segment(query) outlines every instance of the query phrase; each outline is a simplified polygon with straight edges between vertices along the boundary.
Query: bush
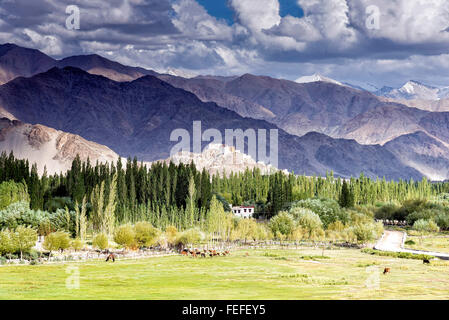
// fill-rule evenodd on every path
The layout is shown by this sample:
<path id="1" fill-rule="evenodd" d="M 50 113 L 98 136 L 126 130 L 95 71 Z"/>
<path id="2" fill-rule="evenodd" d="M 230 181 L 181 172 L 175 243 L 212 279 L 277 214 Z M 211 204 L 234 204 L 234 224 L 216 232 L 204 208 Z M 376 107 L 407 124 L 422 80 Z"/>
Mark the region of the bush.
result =
<path id="1" fill-rule="evenodd" d="M 165 236 L 169 245 L 175 245 L 176 239 L 178 235 L 178 232 L 176 227 L 174 226 L 168 226 L 165 231 Z"/>
<path id="2" fill-rule="evenodd" d="M 301 227 L 305 234 L 304 235 L 309 239 L 313 239 L 317 235 L 321 233 L 323 224 L 319 216 L 319 215 L 308 209 L 300 208 L 295 208 L 291 210 L 294 211 L 295 217 L 297 224 Z"/>
<path id="3" fill-rule="evenodd" d="M 0 211 L 0 229 L 8 228 L 9 229 L 15 229 L 20 225 L 34 227 L 32 228 L 37 228 L 44 219 L 50 217 L 50 214 L 47 212 L 38 210 L 38 211 L 30 210 L 28 202 L 23 201 L 10 204 L 6 209 Z"/>
<path id="4" fill-rule="evenodd" d="M 203 233 L 199 230 L 195 228 L 191 229 L 189 229 L 181 233 L 176 240 L 176 245 L 179 246 L 186 246 L 190 244 L 194 244 L 199 242 L 204 238 Z"/>
<path id="5" fill-rule="evenodd" d="M 399 207 L 393 204 L 383 204 L 376 210 L 375 215 L 376 219 L 389 220 L 401 220 L 403 219 L 398 219 L 398 217 L 396 213 L 399 209 Z"/>
<path id="6" fill-rule="evenodd" d="M 437 224 L 432 220 L 427 220 L 419 219 L 421 220 L 417 220 L 413 225 L 413 229 L 420 232 L 438 232 L 439 230 L 439 228 Z"/>
<path id="7" fill-rule="evenodd" d="M 245 242 L 248 240 L 253 240 L 257 239 L 258 236 L 257 223 L 254 219 L 239 219 L 237 223 L 237 227 L 233 230 L 232 234 L 232 238 L 235 239 L 244 240 Z"/>
<path id="8" fill-rule="evenodd" d="M 51 252 L 54 251 L 58 250 L 62 251 L 70 247 L 70 237 L 68 233 L 66 232 L 58 231 L 60 232 L 55 232 L 50 234 L 46 236 L 43 244 L 44 249 L 45 249 Z"/>
<path id="9" fill-rule="evenodd" d="M 160 234 L 160 231 L 156 228 L 155 228 L 148 222 L 138 222 L 134 227 L 135 238 L 138 246 L 141 248 L 142 247 L 149 247 L 155 244 Z"/>
<path id="10" fill-rule="evenodd" d="M 71 246 L 75 251 L 79 251 L 83 249 L 84 247 L 84 242 L 80 239 L 74 239 L 73 241 L 72 239 Z"/>
<path id="11" fill-rule="evenodd" d="M 329 199 L 309 199 L 296 202 L 289 213 L 294 214 L 295 208 L 304 208 L 309 209 L 315 213 L 319 216 L 325 228 L 330 224 L 334 222 L 339 221 L 346 223 L 349 221 L 349 217 L 346 211 L 341 208 L 337 201 Z"/>
<path id="12" fill-rule="evenodd" d="M 92 245 L 95 248 L 102 250 L 104 250 L 108 248 L 109 244 L 108 236 L 104 233 L 99 233 L 93 238 Z"/>
<path id="13" fill-rule="evenodd" d="M 279 238 L 280 237 L 289 237 L 292 233 L 295 227 L 295 223 L 292 215 L 284 211 L 280 211 L 277 215 L 270 219 L 269 226 L 275 236 Z"/>
<path id="14" fill-rule="evenodd" d="M 380 237 L 383 231 L 383 227 L 381 223 L 377 223 L 371 222 L 372 223 L 364 224 L 357 224 L 351 227 L 351 232 L 355 235 L 356 239 L 359 243 L 366 243 L 375 240 Z"/>
<path id="15" fill-rule="evenodd" d="M 117 228 L 114 234 L 114 241 L 119 245 L 125 248 L 132 248 L 136 246 L 136 235 L 134 229 L 131 225 L 127 224 L 128 225 L 123 225 Z"/>

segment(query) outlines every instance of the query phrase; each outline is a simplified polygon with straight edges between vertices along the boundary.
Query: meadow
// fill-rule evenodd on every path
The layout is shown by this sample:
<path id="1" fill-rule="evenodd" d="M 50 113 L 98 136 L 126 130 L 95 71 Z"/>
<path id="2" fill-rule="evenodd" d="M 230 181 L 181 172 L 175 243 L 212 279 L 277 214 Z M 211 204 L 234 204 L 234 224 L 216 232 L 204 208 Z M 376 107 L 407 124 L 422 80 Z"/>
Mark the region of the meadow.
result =
<path id="1" fill-rule="evenodd" d="M 108 263 L 98 261 L 35 265 L 6 266 L 0 267 L 0 299 L 201 299 L 344 299 L 449 299 L 449 262 L 433 260 L 431 265 L 424 265 L 422 261 L 376 256 L 363 253 L 356 249 L 340 249 L 324 250 L 309 248 L 297 250 L 270 250 L 254 249 L 235 251 L 228 257 L 196 258 L 177 256 L 159 257 L 136 260 L 125 260 Z M 79 267 L 80 289 L 70 289 L 66 288 L 67 268 Z M 391 272 L 385 275 L 381 274 L 385 267 L 391 268 Z"/>
<path id="2" fill-rule="evenodd" d="M 423 236 L 411 235 L 407 235 L 407 242 L 405 245 L 406 248 L 414 249 L 415 250 L 434 251 L 438 252 L 449 253 L 449 235 L 446 233 L 429 233 Z"/>

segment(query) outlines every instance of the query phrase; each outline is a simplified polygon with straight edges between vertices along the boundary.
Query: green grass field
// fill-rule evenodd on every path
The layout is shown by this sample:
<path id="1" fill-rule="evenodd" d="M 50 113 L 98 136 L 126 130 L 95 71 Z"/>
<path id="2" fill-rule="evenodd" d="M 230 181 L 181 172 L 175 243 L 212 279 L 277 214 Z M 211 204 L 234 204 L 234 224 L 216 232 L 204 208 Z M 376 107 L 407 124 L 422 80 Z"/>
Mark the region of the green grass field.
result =
<path id="1" fill-rule="evenodd" d="M 101 261 L 80 263 L 28 266 L 14 266 L 0 267 L 0 299 L 449 299 L 449 262 L 438 261 L 429 266 L 418 260 L 401 259 L 368 255 L 354 249 L 326 250 L 324 254 L 327 258 L 319 258 L 322 250 L 306 249 L 298 250 L 254 250 L 233 252 L 232 256 L 201 259 L 196 259 L 177 256 L 151 258 L 139 260 L 125 260 L 107 264 Z M 79 267 L 80 289 L 66 289 L 67 266 Z M 367 287 L 367 278 L 379 279 L 379 287 Z M 380 274 L 385 267 L 391 267 L 391 273 L 386 275 Z M 371 266 L 375 271 L 366 269 Z"/>
<path id="2" fill-rule="evenodd" d="M 405 244 L 405 247 L 416 250 L 435 251 L 440 252 L 449 253 L 449 236 L 445 235 L 437 234 L 433 234 L 431 235 L 427 235 L 421 238 L 420 236 L 408 236 L 406 240 L 411 240 L 415 242 L 415 244 Z"/>

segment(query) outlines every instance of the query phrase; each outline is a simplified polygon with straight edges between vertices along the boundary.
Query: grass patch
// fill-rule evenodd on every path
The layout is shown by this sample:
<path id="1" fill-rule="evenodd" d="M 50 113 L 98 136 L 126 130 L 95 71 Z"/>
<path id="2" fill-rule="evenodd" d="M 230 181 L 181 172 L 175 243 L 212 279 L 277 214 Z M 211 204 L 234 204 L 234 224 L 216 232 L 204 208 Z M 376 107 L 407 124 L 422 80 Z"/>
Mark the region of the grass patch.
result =
<path id="1" fill-rule="evenodd" d="M 416 250 L 433 251 L 438 252 L 449 253 L 449 237 L 445 236 L 440 233 L 435 233 L 427 235 L 422 237 L 420 236 L 409 236 L 406 242 L 407 248 Z"/>
<path id="2" fill-rule="evenodd" d="M 382 251 L 366 248 L 360 251 L 367 254 L 376 255 L 390 257 L 405 259 L 424 260 L 430 260 L 435 259 L 435 257 L 430 255 L 420 254 L 415 254 L 407 252 L 390 252 Z"/>
<path id="3" fill-rule="evenodd" d="M 315 260 L 326 259 L 330 259 L 330 257 L 329 256 L 317 255 L 303 255 L 305 256 L 300 256 L 299 259 L 304 260 Z"/>

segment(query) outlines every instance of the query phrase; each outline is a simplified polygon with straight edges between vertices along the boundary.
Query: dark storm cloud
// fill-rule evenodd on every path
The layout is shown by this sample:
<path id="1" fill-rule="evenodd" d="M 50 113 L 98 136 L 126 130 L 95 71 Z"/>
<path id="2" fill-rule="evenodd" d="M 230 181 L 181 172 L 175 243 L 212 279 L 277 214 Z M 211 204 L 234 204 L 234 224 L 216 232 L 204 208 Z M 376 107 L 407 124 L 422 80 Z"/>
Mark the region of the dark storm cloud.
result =
<path id="1" fill-rule="evenodd" d="M 228 9 L 233 11 L 234 19 L 224 21 L 221 15 L 213 16 L 194 0 L 3 0 L 0 5 L 0 42 L 10 42 L 39 49 L 57 58 L 76 54 L 97 53 L 124 63 L 162 70 L 173 67 L 197 73 L 224 74 L 255 72 L 269 74 L 293 79 L 308 72 L 321 72 L 337 78 L 348 77 L 341 63 L 354 70 L 371 65 L 376 65 L 376 71 L 365 71 L 369 81 L 391 81 L 405 70 L 416 73 L 413 78 L 422 78 L 433 68 L 435 77 L 441 80 L 447 77 L 449 67 L 444 62 L 449 46 L 449 1 L 430 0 L 426 2 L 402 0 L 298 0 L 301 14 L 289 13 L 284 5 L 277 0 L 228 0 Z M 67 5 L 77 5 L 81 12 L 81 30 L 67 30 L 65 25 Z M 379 28 L 372 30 L 366 27 L 366 9 L 373 4 L 379 11 Z M 292 8 L 299 9 L 291 0 Z"/>

